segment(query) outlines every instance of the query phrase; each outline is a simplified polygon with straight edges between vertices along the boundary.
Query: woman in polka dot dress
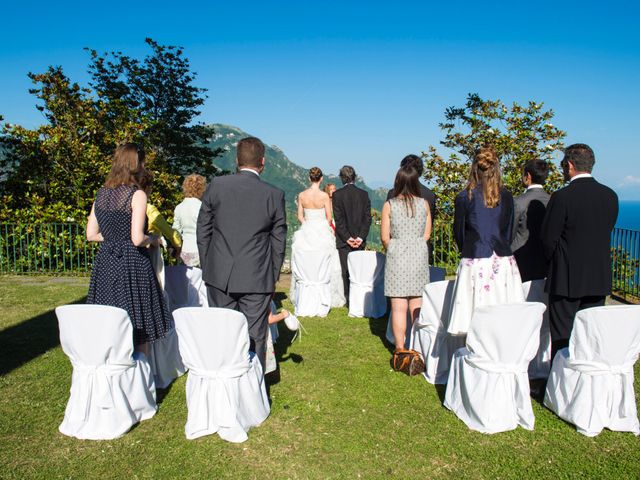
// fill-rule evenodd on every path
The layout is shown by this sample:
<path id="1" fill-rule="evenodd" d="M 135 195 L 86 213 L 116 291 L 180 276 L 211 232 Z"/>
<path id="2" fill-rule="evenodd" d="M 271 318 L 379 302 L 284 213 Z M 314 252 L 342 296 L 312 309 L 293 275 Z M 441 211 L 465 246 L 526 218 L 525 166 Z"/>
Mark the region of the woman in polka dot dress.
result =
<path id="1" fill-rule="evenodd" d="M 391 319 L 396 349 L 403 349 L 405 344 L 407 312 L 414 318 L 421 305 L 423 289 L 429 281 L 428 250 L 427 241 L 430 237 L 432 223 L 428 203 L 421 196 L 418 171 L 410 164 L 399 169 L 394 182 L 395 197 L 385 203 L 382 210 L 381 233 L 381 240 L 387 251 L 384 283 L 385 295 L 391 299 Z"/>
<path id="2" fill-rule="evenodd" d="M 137 185 L 137 180 L 144 170 L 144 153 L 136 144 L 128 143 L 117 148 L 114 155 L 112 167 L 103 187 L 98 192 L 87 223 L 87 240 L 102 242 L 101 248 L 95 258 L 90 283 L 87 303 L 114 306 L 127 310 L 133 325 L 133 342 L 136 350 L 148 353 L 148 343 L 164 337 L 170 327 L 171 317 L 158 284 L 146 246 L 158 244 L 158 236 L 146 234 L 146 210 L 147 196 Z"/>

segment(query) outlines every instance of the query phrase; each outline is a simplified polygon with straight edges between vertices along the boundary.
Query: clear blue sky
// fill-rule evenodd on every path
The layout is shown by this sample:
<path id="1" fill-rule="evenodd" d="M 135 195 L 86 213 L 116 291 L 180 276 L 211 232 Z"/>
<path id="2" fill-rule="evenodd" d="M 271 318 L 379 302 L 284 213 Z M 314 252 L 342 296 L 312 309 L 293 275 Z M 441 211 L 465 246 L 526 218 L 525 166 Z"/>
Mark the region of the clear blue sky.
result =
<path id="1" fill-rule="evenodd" d="M 334 173 L 347 162 L 370 184 L 391 184 L 399 161 L 406 153 L 418 153 L 442 138 L 438 126 L 446 106 L 461 106 L 469 92 L 506 101 L 542 101 L 557 113 L 553 123 L 568 132 L 567 143 L 586 142 L 595 149 L 597 161 L 594 174 L 626 199 L 640 199 L 640 149 L 636 140 L 640 132 L 640 10 L 637 2 L 379 2 L 375 1 L 269 2 L 124 2 L 12 2 L 2 6 L 0 54 L 0 113 L 10 122 L 32 127 L 43 121 L 27 91 L 30 85 L 25 73 L 44 71 L 49 64 L 61 65 L 74 80 L 86 82 L 87 46 L 103 51 L 118 50 L 137 57 L 146 54 L 144 39 L 148 35 L 161 43 L 183 46 L 198 76 L 197 84 L 210 90 L 201 121 L 235 125 L 283 149 L 292 161 L 307 167 L 315 165 Z"/>

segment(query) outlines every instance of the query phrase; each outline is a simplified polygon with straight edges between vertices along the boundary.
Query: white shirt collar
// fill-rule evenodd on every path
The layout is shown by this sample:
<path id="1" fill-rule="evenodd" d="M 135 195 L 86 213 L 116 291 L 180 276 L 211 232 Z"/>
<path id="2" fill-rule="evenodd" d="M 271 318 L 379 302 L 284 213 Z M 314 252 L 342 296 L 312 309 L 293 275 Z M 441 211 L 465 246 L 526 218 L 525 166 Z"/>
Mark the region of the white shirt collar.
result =
<path id="1" fill-rule="evenodd" d="M 239 171 L 248 171 L 253 173 L 257 176 L 260 177 L 260 174 L 256 171 L 250 168 L 240 168 Z"/>
<path id="2" fill-rule="evenodd" d="M 583 173 L 576 175 L 570 179 L 570 183 L 571 182 L 577 179 L 584 178 L 590 178 L 593 176 L 589 173 Z"/>
<path id="3" fill-rule="evenodd" d="M 536 189 L 542 189 L 543 187 L 542 185 L 538 184 L 532 184 L 527 187 L 527 190 Z"/>

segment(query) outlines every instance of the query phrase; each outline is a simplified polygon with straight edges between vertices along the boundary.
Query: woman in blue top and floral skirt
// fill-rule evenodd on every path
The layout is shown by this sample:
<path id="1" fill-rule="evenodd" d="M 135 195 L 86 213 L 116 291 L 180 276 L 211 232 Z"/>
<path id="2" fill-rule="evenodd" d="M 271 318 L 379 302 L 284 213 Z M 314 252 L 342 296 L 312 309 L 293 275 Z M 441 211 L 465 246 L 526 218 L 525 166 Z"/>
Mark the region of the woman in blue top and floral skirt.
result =
<path id="1" fill-rule="evenodd" d="M 474 309 L 481 306 L 525 301 L 518 267 L 510 249 L 512 230 L 514 205 L 512 195 L 502 187 L 501 175 L 498 156 L 492 146 L 480 147 L 476 154 L 472 163 L 467 187 L 455 198 L 454 232 L 455 240 L 462 257 L 457 272 L 448 331 L 450 334 L 461 335 L 468 333 Z"/>

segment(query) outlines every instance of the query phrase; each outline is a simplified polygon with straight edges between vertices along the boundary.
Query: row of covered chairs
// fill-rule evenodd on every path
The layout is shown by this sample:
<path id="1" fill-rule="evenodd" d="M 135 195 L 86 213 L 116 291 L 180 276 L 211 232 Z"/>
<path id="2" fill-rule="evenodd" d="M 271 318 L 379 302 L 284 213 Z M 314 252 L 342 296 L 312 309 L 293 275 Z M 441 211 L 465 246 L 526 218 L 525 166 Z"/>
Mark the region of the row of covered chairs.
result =
<path id="1" fill-rule="evenodd" d="M 297 316 L 314 316 L 323 317 L 328 314 L 331 303 L 331 256 L 328 252 L 316 251 L 294 251 L 293 272 L 295 298 L 291 299 Z M 349 299 L 349 317 L 363 317 L 378 318 L 383 317 L 387 311 L 387 300 L 384 294 L 384 277 L 385 255 L 379 252 L 371 251 L 355 251 L 348 255 L 347 261 L 350 280 Z M 431 281 L 445 280 L 445 269 L 429 266 Z"/>
<path id="2" fill-rule="evenodd" d="M 66 305 L 55 308 L 59 323 L 61 347 L 73 365 L 71 389 L 63 421 L 59 428 L 61 433 L 78 438 L 99 440 L 116 438 L 127 432 L 134 424 L 152 417 L 156 414 L 156 387 L 151 367 L 145 355 L 133 351 L 131 322 L 126 311 L 115 307 L 96 305 Z M 173 311 L 181 359 L 189 372 L 186 385 L 188 415 L 185 427 L 186 438 L 191 439 L 217 432 L 221 438 L 233 442 L 245 442 L 249 428 L 259 425 L 269 414 L 270 409 L 260 362 L 249 350 L 249 337 L 246 317 L 241 312 L 218 308 L 186 307 Z"/>
<path id="3" fill-rule="evenodd" d="M 205 288 L 200 269 L 178 266 L 167 268 L 165 272 L 165 293 L 175 321 L 167 336 L 151 345 L 148 357 L 133 351 L 131 322 L 126 311 L 115 307 L 96 305 L 65 305 L 57 308 L 61 346 L 73 365 L 70 394 L 60 432 L 66 435 L 84 439 L 111 439 L 124 435 L 135 423 L 154 417 L 156 410 L 156 388 L 165 388 L 178 376 L 189 370 L 186 387 L 188 413 L 185 429 L 186 438 L 191 439 L 215 433 L 227 441 L 240 442 L 247 440 L 247 431 L 265 420 L 270 410 L 260 363 L 250 350 L 247 320 L 242 313 L 228 309 L 208 308 Z"/>
<path id="4" fill-rule="evenodd" d="M 523 286 L 527 302 L 477 308 L 467 337 L 447 334 L 447 320 L 453 286 L 453 281 L 431 283 L 425 287 L 422 309 L 411 336 L 411 346 L 422 353 L 426 365 L 425 378 L 432 384 L 447 384 L 444 405 L 455 413 L 471 429 L 491 433 L 513 429 L 519 425 L 527 429 L 533 429 L 534 419 L 529 392 L 529 379 L 548 379 L 544 404 L 565 420 L 575 424 L 579 432 L 590 436 L 597 435 L 603 428 L 640 433 L 633 387 L 633 366 L 640 353 L 640 306 L 610 306 L 594 308 L 578 312 L 568 348 L 561 350 L 551 364 L 551 342 L 543 281 L 526 282 Z"/>

